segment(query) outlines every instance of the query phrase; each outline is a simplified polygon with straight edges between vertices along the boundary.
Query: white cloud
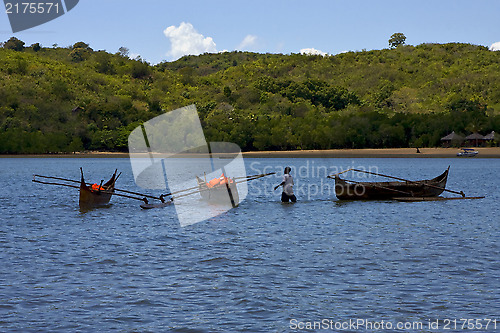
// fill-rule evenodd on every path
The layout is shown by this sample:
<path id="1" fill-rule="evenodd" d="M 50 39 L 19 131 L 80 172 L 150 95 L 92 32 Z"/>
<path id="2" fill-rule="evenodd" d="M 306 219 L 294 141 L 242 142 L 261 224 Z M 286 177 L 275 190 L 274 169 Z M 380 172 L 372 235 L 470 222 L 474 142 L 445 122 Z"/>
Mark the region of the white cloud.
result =
<path id="1" fill-rule="evenodd" d="M 310 55 L 317 55 L 326 56 L 327 54 L 327 53 L 320 50 L 319 50 L 312 48 L 303 48 L 305 49 L 301 49 L 300 52 L 301 54 Z"/>
<path id="2" fill-rule="evenodd" d="M 500 51 L 500 42 L 495 42 L 497 43 L 493 43 L 490 47 L 490 50 L 493 51 Z"/>
<path id="3" fill-rule="evenodd" d="M 137 53 L 130 53 L 129 58 L 135 60 L 142 57 L 141 56 L 141 55 Z"/>
<path id="4" fill-rule="evenodd" d="M 217 51 L 216 45 L 211 37 L 206 37 L 196 31 L 196 30 L 191 23 L 182 22 L 178 27 L 174 26 L 170 26 L 164 30 L 165 36 L 170 39 L 171 45 L 171 50 L 166 54 L 175 60 L 185 55 L 197 55 L 208 52 L 209 53 L 216 53 Z"/>
<path id="5" fill-rule="evenodd" d="M 257 36 L 253 35 L 247 35 L 243 40 L 238 46 L 237 49 L 239 50 L 243 50 L 247 49 L 255 44 L 257 40 Z"/>

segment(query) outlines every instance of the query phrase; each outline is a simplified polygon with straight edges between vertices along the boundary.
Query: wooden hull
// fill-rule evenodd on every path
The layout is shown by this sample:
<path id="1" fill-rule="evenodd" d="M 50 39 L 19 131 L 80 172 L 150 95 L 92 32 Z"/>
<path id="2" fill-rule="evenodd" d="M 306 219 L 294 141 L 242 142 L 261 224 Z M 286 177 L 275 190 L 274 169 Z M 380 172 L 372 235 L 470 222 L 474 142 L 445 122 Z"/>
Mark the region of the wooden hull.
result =
<path id="1" fill-rule="evenodd" d="M 168 206 L 174 202 L 171 200 L 167 201 L 158 203 L 152 203 L 154 204 L 148 203 L 147 204 L 145 203 L 140 205 L 141 208 L 145 209 L 162 208 Z"/>
<path id="2" fill-rule="evenodd" d="M 80 209 L 86 210 L 109 204 L 109 202 L 113 194 L 116 178 L 116 170 L 115 172 L 109 181 L 102 185 L 103 190 L 99 191 L 94 190 L 89 186 L 86 185 L 82 171 L 80 186 L 79 205 Z"/>
<path id="3" fill-rule="evenodd" d="M 446 170 L 444 173 L 434 179 L 411 182 L 401 182 L 397 181 L 389 182 L 350 182 L 340 178 L 339 175 L 335 176 L 335 189 L 336 195 L 339 200 L 390 200 L 395 198 L 416 197 L 437 197 L 445 190 L 449 170 Z"/>
<path id="4" fill-rule="evenodd" d="M 205 182 L 197 176 L 198 185 L 200 193 L 202 199 L 208 202 L 218 204 L 226 204 L 230 203 L 234 206 L 238 205 L 239 201 L 239 196 L 236 184 L 233 180 L 229 185 L 224 184 L 215 186 L 210 189 Z M 232 197 L 232 203 L 231 200 L 231 195 Z"/>
<path id="5" fill-rule="evenodd" d="M 84 189 L 80 188 L 79 205 L 81 209 L 88 209 L 106 205 L 108 204 L 111 198 L 113 193 L 103 192 L 104 191 L 98 192 L 93 192 L 92 190 Z"/>

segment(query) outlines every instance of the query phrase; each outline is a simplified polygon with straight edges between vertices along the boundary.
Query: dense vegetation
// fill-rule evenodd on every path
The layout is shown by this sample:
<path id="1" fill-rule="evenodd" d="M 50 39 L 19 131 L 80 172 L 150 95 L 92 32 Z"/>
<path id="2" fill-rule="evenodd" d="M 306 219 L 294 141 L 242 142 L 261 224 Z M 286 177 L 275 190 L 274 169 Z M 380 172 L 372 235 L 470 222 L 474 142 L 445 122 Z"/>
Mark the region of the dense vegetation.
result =
<path id="1" fill-rule="evenodd" d="M 125 47 L 115 54 L 93 50 L 83 41 L 66 48 L 56 47 L 46 48 L 36 44 L 28 46 L 12 38 L 0 48 L 0 153 L 37 153 L 91 150 L 126 151 L 128 134 L 142 122 L 169 110 L 196 103 L 208 141 L 227 141 L 236 143 L 246 150 L 262 150 L 437 146 L 441 137 L 452 131 L 463 134 L 479 131 L 484 134 L 493 130 L 500 132 L 500 52 L 489 51 L 486 47 L 464 44 L 427 44 L 372 51 L 350 52 L 333 56 L 287 55 L 234 52 L 186 57 L 152 66 L 140 59 L 129 59 Z"/>

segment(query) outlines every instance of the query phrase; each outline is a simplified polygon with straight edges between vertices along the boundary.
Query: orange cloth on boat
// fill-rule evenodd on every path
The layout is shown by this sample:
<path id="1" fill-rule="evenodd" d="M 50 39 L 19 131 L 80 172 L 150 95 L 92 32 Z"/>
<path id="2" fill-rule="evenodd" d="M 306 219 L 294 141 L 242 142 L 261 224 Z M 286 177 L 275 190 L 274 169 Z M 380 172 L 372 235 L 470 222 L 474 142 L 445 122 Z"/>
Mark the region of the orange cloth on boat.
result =
<path id="1" fill-rule="evenodd" d="M 226 175 L 222 174 L 219 178 L 215 178 L 208 182 L 207 185 L 210 188 L 221 185 L 224 185 L 228 183 L 233 183 L 233 180 L 230 179 L 224 176 Z"/>
<path id="2" fill-rule="evenodd" d="M 101 186 L 95 183 L 91 185 L 91 189 L 94 191 L 100 191 L 98 190 L 104 191 L 105 189 Z"/>

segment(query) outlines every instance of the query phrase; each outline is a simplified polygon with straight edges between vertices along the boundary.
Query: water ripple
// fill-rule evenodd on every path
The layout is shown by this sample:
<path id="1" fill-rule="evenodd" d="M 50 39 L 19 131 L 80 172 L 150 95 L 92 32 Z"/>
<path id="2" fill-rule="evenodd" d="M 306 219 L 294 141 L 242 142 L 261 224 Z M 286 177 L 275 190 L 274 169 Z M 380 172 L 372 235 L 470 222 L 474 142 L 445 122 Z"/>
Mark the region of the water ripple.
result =
<path id="1" fill-rule="evenodd" d="M 101 176 L 103 170 L 118 168 L 125 172 L 120 180 L 122 187 L 135 190 L 128 159 L 3 159 L 0 174 L 7 190 L 0 194 L 0 325 L 2 331 L 40 331 L 63 332 L 73 331 L 208 332 L 289 332 L 290 319 L 315 320 L 330 318 L 336 320 L 363 318 L 373 320 L 407 321 L 452 318 L 493 318 L 500 313 L 500 262 L 498 193 L 481 201 L 428 203 L 364 202 L 338 202 L 329 196 L 300 200 L 296 205 L 281 205 L 278 198 L 253 193 L 238 208 L 212 220 L 180 229 L 173 207 L 148 211 L 138 210 L 137 203 L 118 198 L 107 208 L 81 212 L 77 208 L 77 194 L 68 189 L 48 192 L 48 188 L 31 183 L 26 174 L 41 173 L 77 177 L 81 165 L 92 175 Z M 481 161 L 414 159 L 411 167 L 406 160 L 356 160 L 360 164 L 376 164 L 388 173 L 401 174 L 408 172 L 420 179 L 452 164 L 449 186 L 473 195 L 482 195 L 479 184 L 488 178 L 487 188 L 499 188 L 500 160 L 489 160 L 487 168 L 482 168 Z M 299 159 L 291 161 L 270 159 L 258 161 L 279 166 L 286 162 L 298 167 L 306 161 Z M 318 159 L 315 163 L 351 164 L 350 160 Z M 18 191 L 9 184 L 23 184 L 23 194 L 13 197 Z M 320 179 L 296 177 L 298 181 L 315 183 Z"/>

